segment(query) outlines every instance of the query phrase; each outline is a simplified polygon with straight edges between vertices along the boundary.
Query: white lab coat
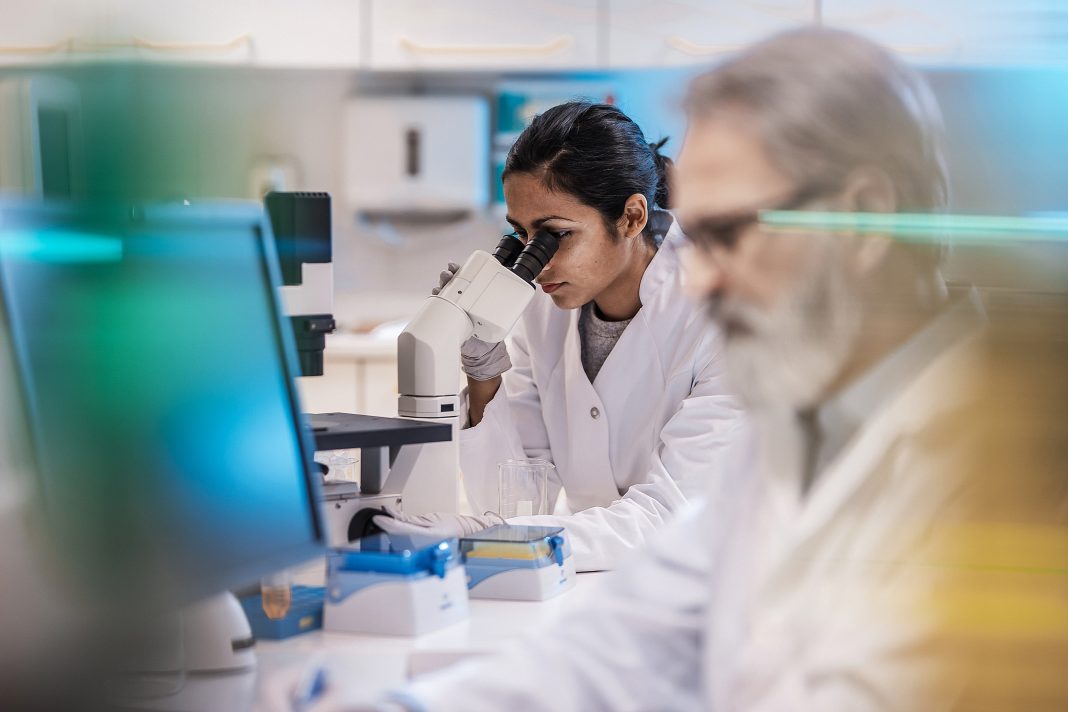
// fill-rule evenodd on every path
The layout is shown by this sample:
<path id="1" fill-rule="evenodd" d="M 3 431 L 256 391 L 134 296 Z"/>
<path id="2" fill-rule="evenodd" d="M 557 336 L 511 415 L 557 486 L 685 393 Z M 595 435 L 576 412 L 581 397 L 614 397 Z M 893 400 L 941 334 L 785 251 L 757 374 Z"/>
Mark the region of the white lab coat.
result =
<path id="1" fill-rule="evenodd" d="M 468 497 L 475 514 L 498 509 L 497 464 L 507 458 L 543 457 L 555 463 L 558 478 L 550 484 L 549 503 L 555 502 L 562 486 L 572 515 L 513 518 L 512 523 L 566 526 L 579 571 L 612 568 L 622 554 L 639 546 L 721 472 L 723 454 L 741 420 L 739 407 L 728 394 L 720 360 L 721 339 L 682 291 L 679 250 L 685 238 L 674 224 L 642 277 L 639 293 L 642 307 L 619 338 L 592 385 L 583 370 L 578 322 L 580 310 L 560 310 L 540 291 L 513 332 L 508 349 L 514 366 L 504 374 L 504 385 L 488 405 L 482 422 L 460 432 L 460 461 Z"/>
<path id="2" fill-rule="evenodd" d="M 708 498 L 670 525 L 641 556 L 613 574 L 587 607 L 570 613 L 551 629 L 516 643 L 501 654 L 422 678 L 396 698 L 427 712 L 509 710 L 561 712 L 571 710 L 882 710 L 941 709 L 953 699 L 956 682 L 931 652 L 932 608 L 922 597 L 947 567 L 924 560 L 925 538 L 957 513 L 954 502 L 960 483 L 946 467 L 956 439 L 942 439 L 968 409 L 968 375 L 973 372 L 968 340 L 930 364 L 871 412 L 823 470 L 809 495 L 801 500 L 797 467 L 779 467 L 798 460 L 796 445 L 774 421 L 758 417 L 730 455 L 726 473 L 711 480 Z"/>

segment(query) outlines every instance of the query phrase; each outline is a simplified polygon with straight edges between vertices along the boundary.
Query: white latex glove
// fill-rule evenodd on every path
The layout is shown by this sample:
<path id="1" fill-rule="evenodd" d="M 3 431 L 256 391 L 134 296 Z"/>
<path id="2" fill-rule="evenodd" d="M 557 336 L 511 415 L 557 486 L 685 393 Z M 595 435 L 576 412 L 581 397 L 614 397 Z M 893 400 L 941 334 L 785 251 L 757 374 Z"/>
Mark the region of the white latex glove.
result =
<path id="1" fill-rule="evenodd" d="M 451 281 L 460 267 L 458 263 L 448 262 L 446 270 L 440 271 L 439 278 L 439 285 L 431 290 L 433 295 L 438 295 L 443 288 Z"/>
<path id="2" fill-rule="evenodd" d="M 461 361 L 464 372 L 473 379 L 481 381 L 490 380 L 500 375 L 512 367 L 504 342 L 489 343 L 472 336 L 461 345 Z M 450 262 L 445 270 L 439 274 L 439 286 L 432 289 L 432 294 L 437 295 L 451 280 L 460 267 L 458 264 Z"/>
<path id="3" fill-rule="evenodd" d="M 423 515 L 406 514 L 388 505 L 383 508 L 387 515 L 380 515 L 373 518 L 374 523 L 389 534 L 434 536 L 444 538 L 469 536 L 492 526 L 505 523 L 505 519 L 494 513 L 490 512 L 482 516 L 477 516 L 448 513 L 435 513 Z"/>

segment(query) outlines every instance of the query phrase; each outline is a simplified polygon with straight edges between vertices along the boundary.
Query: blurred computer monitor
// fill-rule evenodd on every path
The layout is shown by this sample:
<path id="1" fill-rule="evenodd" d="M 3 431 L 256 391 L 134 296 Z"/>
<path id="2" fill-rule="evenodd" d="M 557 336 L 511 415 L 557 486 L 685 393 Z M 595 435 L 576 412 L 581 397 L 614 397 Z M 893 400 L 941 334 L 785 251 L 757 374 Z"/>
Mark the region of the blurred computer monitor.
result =
<path id="1" fill-rule="evenodd" d="M 324 542 L 312 465 L 312 437 L 302 426 L 293 377 L 297 372 L 292 333 L 281 312 L 277 292 L 280 279 L 267 222 L 259 205 L 186 205 L 100 208 L 0 203 L 0 310 L 13 350 L 50 539 L 61 565 L 91 592 L 150 606 L 178 604 L 257 580 L 261 575 L 316 556 Z"/>

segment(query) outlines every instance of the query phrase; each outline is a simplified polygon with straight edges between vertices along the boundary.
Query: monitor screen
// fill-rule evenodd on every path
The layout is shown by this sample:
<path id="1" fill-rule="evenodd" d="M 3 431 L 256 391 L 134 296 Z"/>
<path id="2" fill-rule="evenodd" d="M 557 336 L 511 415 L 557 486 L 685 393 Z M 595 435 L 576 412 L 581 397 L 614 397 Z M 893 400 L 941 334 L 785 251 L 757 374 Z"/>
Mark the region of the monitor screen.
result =
<path id="1" fill-rule="evenodd" d="M 0 205 L 0 295 L 22 387 L 45 512 L 56 548 L 79 578 L 110 594 L 120 590 L 153 600 L 184 601 L 257 580 L 263 574 L 320 554 L 323 540 L 315 481 L 311 476 L 312 441 L 302 424 L 293 380 L 295 351 L 277 299 L 279 275 L 262 210 L 257 206 L 188 206 L 103 210 Z"/>

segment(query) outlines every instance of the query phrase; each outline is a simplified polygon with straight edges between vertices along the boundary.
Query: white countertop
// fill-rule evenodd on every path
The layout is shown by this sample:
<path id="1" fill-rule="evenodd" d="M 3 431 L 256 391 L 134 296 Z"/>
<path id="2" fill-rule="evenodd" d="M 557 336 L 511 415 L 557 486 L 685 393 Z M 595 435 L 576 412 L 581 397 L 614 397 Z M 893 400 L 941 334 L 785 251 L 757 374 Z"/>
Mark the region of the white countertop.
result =
<path id="1" fill-rule="evenodd" d="M 469 619 L 420 637 L 396 637 L 340 634 L 314 631 L 280 641 L 261 640 L 256 643 L 258 665 L 256 670 L 232 674 L 190 675 L 180 693 L 144 707 L 165 710 L 227 710 L 235 712 L 263 708 L 257 701 L 268 686 L 273 673 L 316 659 L 336 674 L 343 674 L 347 682 L 373 695 L 402 685 L 408 677 L 409 664 L 417 671 L 435 668 L 452 659 L 491 651 L 522 635 L 534 634 L 593 593 L 597 579 L 607 575 L 602 573 L 578 574 L 575 588 L 557 597 L 541 602 L 471 600 Z"/>

